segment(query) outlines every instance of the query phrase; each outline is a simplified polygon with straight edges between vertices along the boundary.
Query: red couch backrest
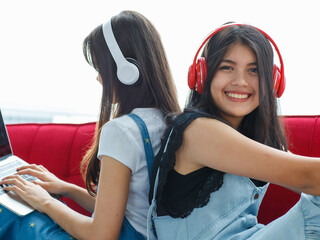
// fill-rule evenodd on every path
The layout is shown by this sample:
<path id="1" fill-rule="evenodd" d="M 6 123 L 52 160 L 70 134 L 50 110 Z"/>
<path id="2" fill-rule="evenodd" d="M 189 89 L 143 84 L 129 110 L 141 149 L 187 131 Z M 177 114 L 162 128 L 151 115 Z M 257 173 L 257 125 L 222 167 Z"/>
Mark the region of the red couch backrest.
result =
<path id="1" fill-rule="evenodd" d="M 288 147 L 291 152 L 297 154 L 307 156 L 316 157 L 320 157 L 320 116 L 286 116 L 284 120 L 286 131 L 288 142 Z"/>
<path id="2" fill-rule="evenodd" d="M 305 156 L 320 157 L 320 116 L 284 116 L 284 125 L 286 132 L 288 143 L 288 147 L 289 151 L 295 154 L 303 155 Z M 299 199 L 299 194 L 293 192 L 289 190 L 282 187 L 276 185 L 270 184 L 270 185 L 261 205 L 258 217 L 259 217 L 259 222 L 266 224 L 279 217 L 286 213 Z"/>
<path id="3" fill-rule="evenodd" d="M 80 162 L 86 151 L 94 135 L 95 123 L 87 123 L 85 124 L 15 124 L 7 126 L 14 153 L 18 156 L 30 163 L 42 164 L 61 179 L 74 183 L 80 186 L 85 187 L 79 170 Z M 283 119 L 288 138 L 288 142 L 289 150 L 293 153 L 308 156 L 320 157 L 320 116 L 287 116 Z M 299 195 L 281 187 L 271 184 L 262 203 L 259 213 L 259 222 L 266 224 L 288 211 L 299 199 Z M 79 212 L 89 215 L 89 213 L 69 199 L 64 199 L 69 206 Z"/>
<path id="4" fill-rule="evenodd" d="M 85 124 L 18 124 L 8 125 L 7 128 L 10 140 L 12 145 L 13 153 L 28 162 L 43 165 L 58 177 L 64 180 L 78 185 L 84 187 L 84 183 L 80 173 L 80 162 L 89 146 L 91 143 L 94 133 L 95 127 L 95 123 L 87 123 Z M 89 213 L 69 199 L 62 199 L 76 211 L 89 215 Z"/>

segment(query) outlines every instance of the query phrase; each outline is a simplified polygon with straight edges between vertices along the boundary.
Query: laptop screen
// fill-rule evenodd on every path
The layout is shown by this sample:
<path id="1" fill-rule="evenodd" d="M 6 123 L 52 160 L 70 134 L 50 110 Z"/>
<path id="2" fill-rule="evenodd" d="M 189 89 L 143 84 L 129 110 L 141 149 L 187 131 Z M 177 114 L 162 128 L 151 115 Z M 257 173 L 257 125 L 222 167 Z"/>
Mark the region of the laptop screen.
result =
<path id="1" fill-rule="evenodd" d="M 12 155 L 11 147 L 10 144 L 6 129 L 5 123 L 4 123 L 2 115 L 0 109 L 0 160 L 5 157 L 8 156 Z"/>

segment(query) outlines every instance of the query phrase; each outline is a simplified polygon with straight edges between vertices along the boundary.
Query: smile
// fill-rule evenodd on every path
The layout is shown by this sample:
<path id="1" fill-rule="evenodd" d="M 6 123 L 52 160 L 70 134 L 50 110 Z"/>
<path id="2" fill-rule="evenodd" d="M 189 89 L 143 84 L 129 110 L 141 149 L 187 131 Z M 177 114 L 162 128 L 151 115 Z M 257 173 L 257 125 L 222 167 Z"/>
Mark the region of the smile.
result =
<path id="1" fill-rule="evenodd" d="M 239 99 L 247 99 L 250 95 L 251 94 L 237 93 L 225 92 L 225 94 L 229 97 Z"/>

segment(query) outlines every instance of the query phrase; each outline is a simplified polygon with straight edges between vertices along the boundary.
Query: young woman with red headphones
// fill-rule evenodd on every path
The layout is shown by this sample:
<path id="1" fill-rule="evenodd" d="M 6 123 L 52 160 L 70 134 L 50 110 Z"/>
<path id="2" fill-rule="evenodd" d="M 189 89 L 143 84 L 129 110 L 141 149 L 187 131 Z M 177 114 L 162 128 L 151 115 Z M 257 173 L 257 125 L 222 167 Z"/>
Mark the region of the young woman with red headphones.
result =
<path id="1" fill-rule="evenodd" d="M 172 125 L 167 129 L 161 150 L 156 158 L 150 195 L 151 206 L 149 210 L 148 235 L 149 239 L 184 240 L 193 239 L 278 239 L 283 240 L 292 239 L 320 239 L 320 198 L 313 195 L 320 195 L 320 159 L 300 156 L 288 153 L 286 139 L 277 114 L 277 97 L 281 96 L 285 87 L 284 66 L 278 47 L 266 33 L 255 27 L 244 24 L 228 24 L 217 29 L 207 37 L 197 52 L 188 74 L 188 84 L 191 90 L 186 107 L 182 113 L 177 115 Z M 267 226 L 257 223 L 257 216 L 260 204 L 268 186 L 268 181 L 302 193 L 301 199 L 291 211 Z M 280 68 L 275 65 L 272 44 L 276 51 L 281 63 Z M 204 45 L 202 55 L 198 60 L 198 54 Z"/>

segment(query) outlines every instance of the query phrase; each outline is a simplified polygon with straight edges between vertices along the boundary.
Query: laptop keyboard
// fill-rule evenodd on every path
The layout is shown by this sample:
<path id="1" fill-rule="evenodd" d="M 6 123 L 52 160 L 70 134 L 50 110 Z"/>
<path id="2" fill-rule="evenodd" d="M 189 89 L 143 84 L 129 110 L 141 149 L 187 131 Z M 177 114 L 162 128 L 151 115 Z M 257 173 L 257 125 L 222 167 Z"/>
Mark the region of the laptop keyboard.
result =
<path id="1" fill-rule="evenodd" d="M 23 162 L 22 164 L 19 160 L 14 160 L 8 164 L 6 164 L 2 166 L 0 166 L 0 179 L 1 179 L 7 176 L 15 174 L 17 172 L 16 169 L 21 166 L 23 166 Z M 27 174 L 25 175 L 19 175 L 23 178 L 29 181 L 33 181 L 37 179 L 37 178 Z M 4 194 L 5 192 L 1 186 L 0 189 L 0 196 Z"/>

